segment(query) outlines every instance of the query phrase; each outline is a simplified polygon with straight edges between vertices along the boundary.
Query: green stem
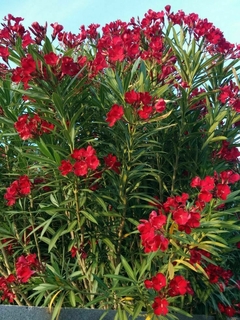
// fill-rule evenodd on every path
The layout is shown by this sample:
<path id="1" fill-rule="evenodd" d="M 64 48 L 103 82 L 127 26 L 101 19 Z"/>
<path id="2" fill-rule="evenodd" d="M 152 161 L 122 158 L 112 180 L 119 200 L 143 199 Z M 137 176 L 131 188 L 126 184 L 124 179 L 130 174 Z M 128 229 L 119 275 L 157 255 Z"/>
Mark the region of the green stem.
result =
<path id="1" fill-rule="evenodd" d="M 33 232 L 34 239 L 37 250 L 38 259 L 40 264 L 42 264 L 41 255 L 40 246 L 39 248 L 38 238 L 35 232 Z M 34 218 L 31 211 L 33 207 L 33 200 L 31 195 L 29 196 L 30 200 L 30 211 L 29 209 L 30 217 L 30 221 L 32 229 L 33 231 L 35 227 Z"/>
<path id="2" fill-rule="evenodd" d="M 127 158 L 127 162 L 124 162 L 122 172 L 120 178 L 119 195 L 123 209 L 120 224 L 118 230 L 118 241 L 116 253 L 117 253 L 117 263 L 120 263 L 121 246 L 124 234 L 123 233 L 126 219 L 128 202 L 127 200 L 128 198 L 127 192 L 128 178 L 128 174 L 131 170 L 132 162 L 132 156 L 134 141 L 134 137 L 136 130 L 135 126 L 128 124 L 128 132 L 129 138 L 128 142 L 126 146 Z"/>
<path id="3" fill-rule="evenodd" d="M 6 253 L 4 248 L 1 248 L 2 256 L 3 254 L 4 261 L 7 271 L 8 275 L 12 274 L 11 273 L 11 270 L 7 254 Z"/>
<path id="4" fill-rule="evenodd" d="M 178 168 L 179 158 L 179 149 L 177 148 L 176 156 L 175 161 L 175 163 L 173 169 L 172 183 L 171 188 L 171 193 L 173 193 L 175 186 L 177 172 Z"/>
<path id="5" fill-rule="evenodd" d="M 84 236 L 83 231 L 84 233 L 83 226 L 81 224 L 81 220 L 79 204 L 78 197 L 78 188 L 77 181 L 75 181 L 74 191 L 73 189 L 75 203 L 76 213 L 78 223 L 78 227 L 80 231 L 81 229 L 81 238 L 80 240 L 82 244 L 84 241 Z"/>

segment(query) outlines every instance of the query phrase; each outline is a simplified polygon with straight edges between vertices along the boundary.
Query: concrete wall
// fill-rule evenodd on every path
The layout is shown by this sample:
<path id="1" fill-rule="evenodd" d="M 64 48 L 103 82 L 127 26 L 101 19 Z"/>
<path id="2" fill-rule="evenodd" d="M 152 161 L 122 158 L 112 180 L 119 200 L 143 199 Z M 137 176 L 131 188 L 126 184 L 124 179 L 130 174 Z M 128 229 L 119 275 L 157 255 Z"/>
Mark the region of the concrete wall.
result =
<path id="1" fill-rule="evenodd" d="M 0 305 L 0 320 L 51 320 L 51 315 L 49 313 L 47 308 L 37 307 L 24 307 L 5 305 Z M 59 320 L 99 320 L 102 315 L 104 314 L 104 310 L 97 310 L 70 308 L 63 308 L 60 315 Z M 214 320 L 214 317 L 195 316 L 192 318 L 188 318 L 184 316 L 179 315 L 179 320 L 185 320 L 189 319 L 198 320 Z M 113 320 L 115 315 L 115 311 L 109 311 L 109 313 L 105 316 L 103 320 Z M 144 317 L 139 317 L 138 320 L 144 320 Z M 131 319 L 131 317 L 128 318 Z"/>

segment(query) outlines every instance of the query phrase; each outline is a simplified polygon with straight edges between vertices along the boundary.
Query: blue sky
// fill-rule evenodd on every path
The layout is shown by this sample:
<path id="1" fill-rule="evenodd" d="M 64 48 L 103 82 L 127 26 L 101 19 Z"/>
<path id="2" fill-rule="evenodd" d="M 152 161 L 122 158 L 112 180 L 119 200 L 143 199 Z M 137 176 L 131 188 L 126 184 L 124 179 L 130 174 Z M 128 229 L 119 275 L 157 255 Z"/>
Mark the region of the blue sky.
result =
<path id="1" fill-rule="evenodd" d="M 79 26 L 83 24 L 87 26 L 92 23 L 98 23 L 102 25 L 118 19 L 128 21 L 132 16 L 142 18 L 149 8 L 155 11 L 160 11 L 168 4 L 172 6 L 172 10 L 175 12 L 181 9 L 187 13 L 195 12 L 202 18 L 206 18 L 222 31 L 228 41 L 235 43 L 240 43 L 240 0 L 146 0 L 122 0 L 118 1 L 114 0 L 42 0 L 38 1 L 28 0 L 1 0 L 0 9 L 0 20 L 9 13 L 15 16 L 19 16 L 25 18 L 23 25 L 28 26 L 33 22 L 38 21 L 40 24 L 57 22 L 64 25 L 66 31 L 71 31 L 77 34 Z"/>

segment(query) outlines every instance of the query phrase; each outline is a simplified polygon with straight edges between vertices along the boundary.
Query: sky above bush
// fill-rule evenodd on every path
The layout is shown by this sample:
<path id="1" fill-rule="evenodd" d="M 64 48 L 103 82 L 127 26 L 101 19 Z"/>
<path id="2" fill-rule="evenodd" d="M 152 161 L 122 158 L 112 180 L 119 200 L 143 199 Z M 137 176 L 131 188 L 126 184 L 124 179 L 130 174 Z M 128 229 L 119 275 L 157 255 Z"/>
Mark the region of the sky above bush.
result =
<path id="1" fill-rule="evenodd" d="M 1 19 L 9 13 L 15 16 L 20 16 L 25 18 L 24 25 L 27 26 L 36 21 L 43 24 L 46 22 L 52 23 L 57 22 L 64 25 L 66 31 L 71 31 L 77 34 L 80 24 L 88 25 L 92 23 L 98 23 L 102 25 L 118 19 L 127 21 L 133 16 L 142 18 L 149 8 L 155 11 L 161 11 L 167 5 L 171 5 L 174 12 L 181 9 L 188 14 L 194 12 L 199 14 L 200 18 L 206 18 L 222 31 L 228 41 L 235 43 L 240 43 L 240 38 L 239 34 L 240 26 L 240 9 L 239 0 L 204 0 L 198 1 L 180 0 L 171 0 L 167 1 L 155 0 L 123 0 L 119 1 L 105 0 L 74 0 L 70 1 L 62 0 L 42 0 L 37 2 L 30 0 L 13 0 L 9 1 L 1 0 L 0 15 Z"/>

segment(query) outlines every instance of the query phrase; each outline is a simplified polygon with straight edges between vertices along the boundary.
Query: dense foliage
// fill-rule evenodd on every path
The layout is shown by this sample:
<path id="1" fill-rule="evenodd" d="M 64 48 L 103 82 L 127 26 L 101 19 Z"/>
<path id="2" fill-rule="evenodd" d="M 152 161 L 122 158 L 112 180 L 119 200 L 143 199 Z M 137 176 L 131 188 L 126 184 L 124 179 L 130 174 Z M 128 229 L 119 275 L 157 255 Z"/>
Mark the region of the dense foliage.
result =
<path id="1" fill-rule="evenodd" d="M 49 306 L 55 320 L 63 306 L 117 309 L 116 319 L 125 319 L 129 313 L 135 318 L 144 311 L 149 319 L 176 319 L 176 313 L 195 313 L 218 314 L 218 318 L 239 313 L 239 271 L 236 266 L 239 256 L 240 242 L 239 227 L 239 160 L 240 88 L 238 72 L 239 68 L 240 46 L 229 43 L 224 37 L 222 32 L 205 19 L 201 19 L 195 14 L 186 15 L 183 11 L 172 13 L 169 5 L 161 12 L 148 11 L 142 20 L 132 18 L 128 24 L 119 20 L 108 24 L 98 31 L 99 25 L 81 26 L 79 34 L 67 33 L 59 23 L 51 24 L 52 35 L 47 36 L 47 26 L 41 26 L 36 22 L 27 30 L 22 23 L 23 19 L 9 15 L 5 17 L 0 32 L 1 79 L 0 94 L 1 173 L 0 284 L 2 303 L 15 303 L 19 305 Z"/>

